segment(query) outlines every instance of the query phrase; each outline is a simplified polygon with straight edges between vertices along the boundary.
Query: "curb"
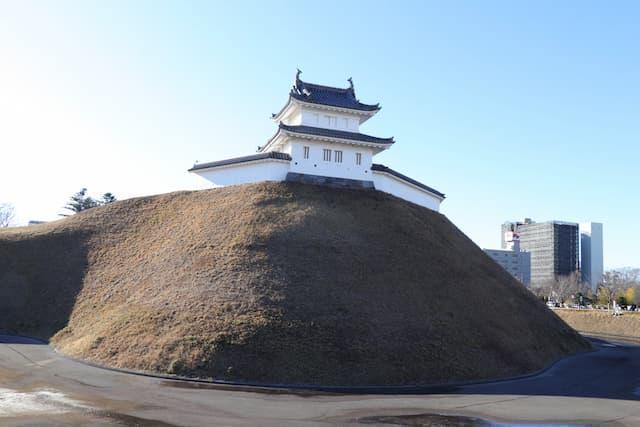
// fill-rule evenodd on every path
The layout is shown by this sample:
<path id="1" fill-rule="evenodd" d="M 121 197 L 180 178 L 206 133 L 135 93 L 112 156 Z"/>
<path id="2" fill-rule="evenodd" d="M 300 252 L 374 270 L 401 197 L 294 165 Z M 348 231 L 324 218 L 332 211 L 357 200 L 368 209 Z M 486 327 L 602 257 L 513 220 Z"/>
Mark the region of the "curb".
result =
<path id="1" fill-rule="evenodd" d="M 116 368 L 65 355 L 47 342 L 37 338 L 21 335 L 6 335 L 10 336 L 31 339 L 47 345 L 60 357 L 88 366 L 113 372 L 158 379 L 180 383 L 200 384 L 215 389 L 263 393 L 296 394 L 316 394 L 320 393 L 335 394 L 375 394 L 379 395 L 426 394 L 446 394 L 454 392 L 462 387 L 500 383 L 521 380 L 537 376 L 551 369 L 559 363 L 587 353 L 601 351 L 594 348 L 558 359 L 541 369 L 527 374 L 476 381 L 466 381 L 417 385 L 395 386 L 374 385 L 368 386 L 331 386 L 308 384 L 274 384 L 238 381 L 232 381 L 198 378 L 187 377 L 121 368 Z M 599 338 L 592 335 L 587 338 Z"/>
<path id="2" fill-rule="evenodd" d="M 50 345 L 54 352 L 62 357 L 84 365 L 115 372 L 170 381 L 198 384 L 215 389 L 263 393 L 294 394 L 351 394 L 355 395 L 362 394 L 395 395 L 446 394 L 454 392 L 462 387 L 500 383 L 521 380 L 537 376 L 551 369 L 561 362 L 588 353 L 600 351 L 594 348 L 565 357 L 557 359 L 542 369 L 526 374 L 514 376 L 476 381 L 467 381 L 418 385 L 394 386 L 375 385 L 367 386 L 332 386 L 308 384 L 291 384 L 244 382 L 187 377 L 121 368 L 111 367 L 65 355 Z"/>

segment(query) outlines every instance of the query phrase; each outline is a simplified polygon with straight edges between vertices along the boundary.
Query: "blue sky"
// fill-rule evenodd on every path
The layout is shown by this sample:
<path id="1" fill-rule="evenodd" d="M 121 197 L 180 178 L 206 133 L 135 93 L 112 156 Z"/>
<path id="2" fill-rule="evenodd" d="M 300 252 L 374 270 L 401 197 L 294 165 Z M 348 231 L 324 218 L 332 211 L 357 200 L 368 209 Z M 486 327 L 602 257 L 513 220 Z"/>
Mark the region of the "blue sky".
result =
<path id="1" fill-rule="evenodd" d="M 0 2 L 0 201 L 15 204 L 18 224 L 33 219 L 55 219 L 70 194 L 85 186 L 95 195 L 109 190 L 121 198 L 200 187 L 199 180 L 185 171 L 194 163 L 251 153 L 276 130 L 269 116 L 284 104 L 298 66 L 307 81 L 346 87 L 348 77 L 353 77 L 357 94 L 364 103 L 382 103 L 382 111 L 361 129 L 376 136 L 395 136 L 397 144 L 375 159 L 448 194 L 442 211 L 481 247 L 498 247 L 501 222 L 529 217 L 538 220 L 595 221 L 604 222 L 606 268 L 640 264 L 636 249 L 640 234 L 636 221 L 639 212 L 640 100 L 640 2 L 541 1 L 361 2 L 142 2 Z"/>

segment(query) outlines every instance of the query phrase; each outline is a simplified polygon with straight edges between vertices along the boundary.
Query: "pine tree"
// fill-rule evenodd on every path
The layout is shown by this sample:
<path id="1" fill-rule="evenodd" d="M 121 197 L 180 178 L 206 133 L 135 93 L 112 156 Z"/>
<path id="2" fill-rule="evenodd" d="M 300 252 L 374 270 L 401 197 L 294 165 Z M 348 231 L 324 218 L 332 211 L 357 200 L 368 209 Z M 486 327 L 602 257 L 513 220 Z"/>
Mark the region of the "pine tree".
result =
<path id="1" fill-rule="evenodd" d="M 71 196 L 70 201 L 63 207 L 75 214 L 84 210 L 92 208 L 98 206 L 99 204 L 96 200 L 87 195 L 87 189 L 83 187 L 80 191 Z M 61 216 L 69 216 L 65 214 L 61 214 Z"/>
<path id="2" fill-rule="evenodd" d="M 115 196 L 112 193 L 108 192 L 102 196 L 102 198 L 99 204 L 103 205 L 115 202 L 117 200 Z"/>

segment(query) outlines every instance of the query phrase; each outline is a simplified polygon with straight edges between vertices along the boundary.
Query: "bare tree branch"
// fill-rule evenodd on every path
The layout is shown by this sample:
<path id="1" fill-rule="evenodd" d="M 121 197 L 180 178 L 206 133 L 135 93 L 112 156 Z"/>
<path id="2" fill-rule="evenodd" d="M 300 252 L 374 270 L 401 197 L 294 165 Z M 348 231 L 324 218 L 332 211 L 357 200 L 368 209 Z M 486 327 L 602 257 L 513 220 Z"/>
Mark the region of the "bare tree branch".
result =
<path id="1" fill-rule="evenodd" d="M 8 204 L 0 204 L 0 228 L 4 228 L 9 226 L 14 218 L 14 209 L 12 205 Z"/>

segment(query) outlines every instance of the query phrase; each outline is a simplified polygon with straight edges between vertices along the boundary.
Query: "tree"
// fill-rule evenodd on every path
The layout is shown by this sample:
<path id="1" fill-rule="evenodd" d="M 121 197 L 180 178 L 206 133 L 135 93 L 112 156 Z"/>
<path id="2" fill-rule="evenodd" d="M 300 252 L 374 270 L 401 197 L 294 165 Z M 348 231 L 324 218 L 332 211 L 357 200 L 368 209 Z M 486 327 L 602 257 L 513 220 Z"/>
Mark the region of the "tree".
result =
<path id="1" fill-rule="evenodd" d="M 117 201 L 116 197 L 111 192 L 104 193 L 100 199 L 95 199 L 88 195 L 86 188 L 82 188 L 80 191 L 71 196 L 70 201 L 63 207 L 75 214 L 76 213 L 92 208 L 105 205 Z M 65 214 L 61 214 L 61 216 L 69 216 Z"/>
<path id="2" fill-rule="evenodd" d="M 574 272 L 568 275 L 559 276 L 551 282 L 550 286 L 552 294 L 556 296 L 559 302 L 563 303 L 583 291 L 583 285 L 577 272 Z"/>
<path id="3" fill-rule="evenodd" d="M 12 205 L 8 204 L 0 204 L 0 228 L 3 228 L 8 227 L 13 219 L 14 215 L 14 209 Z"/>
<path id="4" fill-rule="evenodd" d="M 609 307 L 616 300 L 616 295 L 622 291 L 628 278 L 620 272 L 613 270 L 604 273 L 601 284 L 598 289 L 598 302 Z"/>
<path id="5" fill-rule="evenodd" d="M 94 207 L 99 206 L 99 202 L 87 195 L 87 189 L 83 187 L 80 191 L 71 196 L 70 201 L 63 208 L 70 211 L 74 214 Z M 61 214 L 63 216 L 67 216 L 69 215 Z"/>
<path id="6" fill-rule="evenodd" d="M 551 295 L 551 291 L 549 286 L 541 285 L 537 286 L 531 286 L 529 289 L 537 298 L 544 302 L 550 301 L 549 300 Z"/>
<path id="7" fill-rule="evenodd" d="M 613 300 L 612 293 L 612 289 L 601 284 L 598 288 L 597 291 L 597 303 L 600 305 L 605 305 L 609 307 Z"/>
<path id="8" fill-rule="evenodd" d="M 104 205 L 115 202 L 117 200 L 115 196 L 112 193 L 108 192 L 103 195 L 101 200 L 99 204 Z"/>
<path id="9" fill-rule="evenodd" d="M 618 306 L 624 307 L 628 304 L 626 299 L 624 295 L 619 295 L 616 301 Z"/>
<path id="10" fill-rule="evenodd" d="M 636 291 L 634 287 L 629 287 L 625 290 L 624 295 L 624 297 L 626 301 L 627 304 L 636 304 Z"/>

